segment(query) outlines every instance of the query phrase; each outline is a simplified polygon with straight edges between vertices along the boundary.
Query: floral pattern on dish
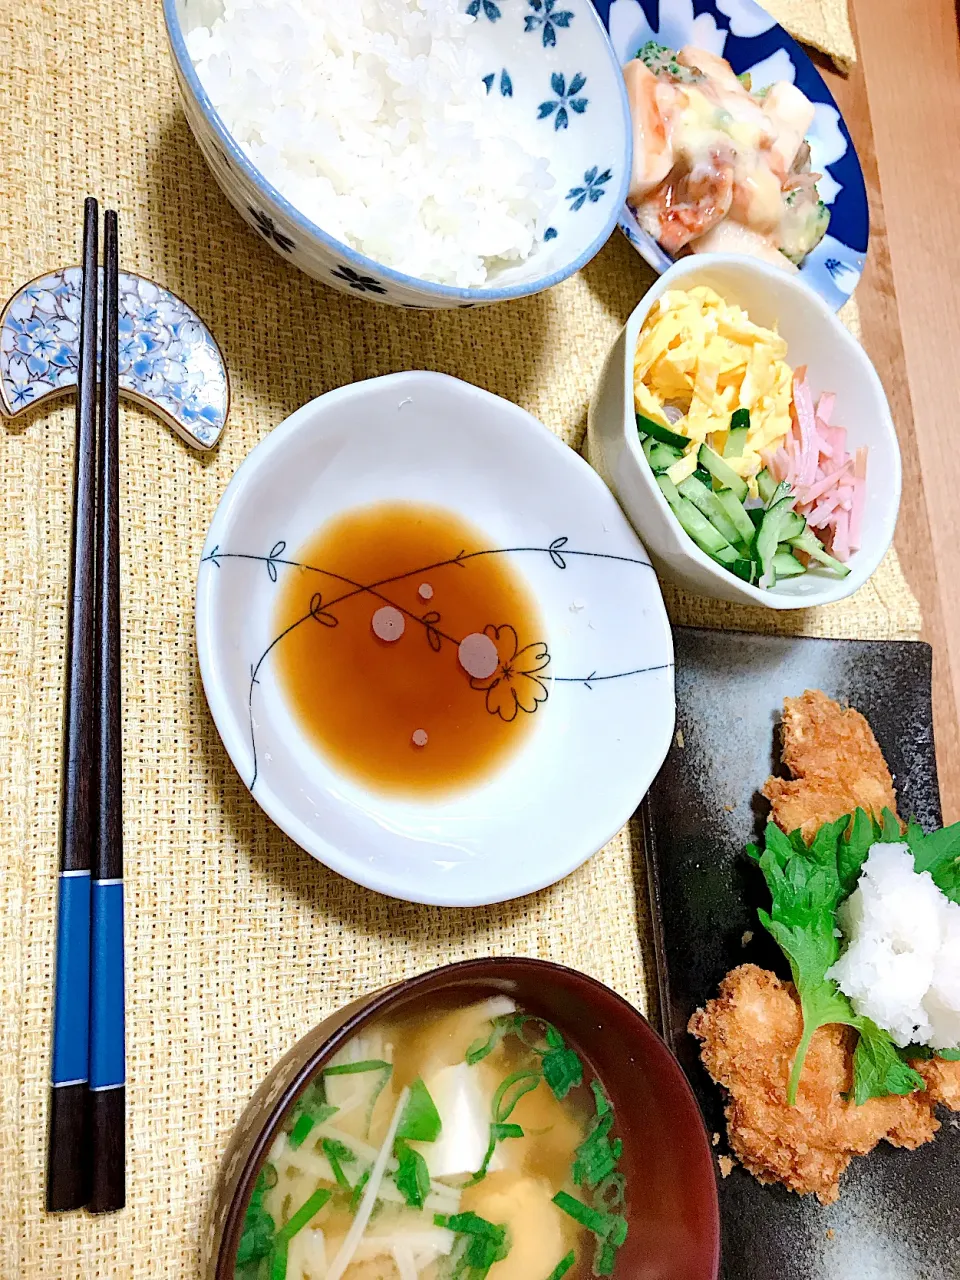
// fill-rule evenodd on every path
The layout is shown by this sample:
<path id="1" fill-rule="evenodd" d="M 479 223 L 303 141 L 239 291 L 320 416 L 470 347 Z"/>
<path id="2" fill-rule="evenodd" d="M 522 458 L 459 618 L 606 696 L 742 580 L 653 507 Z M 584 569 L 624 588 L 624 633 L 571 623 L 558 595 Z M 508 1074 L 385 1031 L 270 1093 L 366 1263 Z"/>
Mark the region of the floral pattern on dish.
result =
<path id="1" fill-rule="evenodd" d="M 540 31 L 543 47 L 547 48 L 556 45 L 556 30 L 569 27 L 575 15 L 571 10 L 556 10 L 556 5 L 563 0 L 527 0 L 533 12 L 525 15 L 525 29 L 527 33 Z"/>
<path id="2" fill-rule="evenodd" d="M 179 435 L 194 446 L 207 450 L 216 444 L 225 424 L 229 403 L 229 383 L 223 357 L 209 329 L 187 304 L 164 288 L 131 273 L 119 273 L 118 351 L 120 392 L 156 408 Z M 0 316 L 0 410 L 11 416 L 75 385 L 79 365 L 81 268 L 69 267 L 41 277 L 20 289 Z"/>
<path id="3" fill-rule="evenodd" d="M 551 77 L 551 88 L 556 97 L 552 99 L 541 102 L 538 108 L 538 119 L 553 118 L 554 129 L 558 131 L 569 127 L 570 112 L 581 115 L 587 111 L 589 99 L 579 96 L 586 83 L 586 77 L 581 73 L 575 73 L 568 83 L 563 73 L 555 72 Z"/>

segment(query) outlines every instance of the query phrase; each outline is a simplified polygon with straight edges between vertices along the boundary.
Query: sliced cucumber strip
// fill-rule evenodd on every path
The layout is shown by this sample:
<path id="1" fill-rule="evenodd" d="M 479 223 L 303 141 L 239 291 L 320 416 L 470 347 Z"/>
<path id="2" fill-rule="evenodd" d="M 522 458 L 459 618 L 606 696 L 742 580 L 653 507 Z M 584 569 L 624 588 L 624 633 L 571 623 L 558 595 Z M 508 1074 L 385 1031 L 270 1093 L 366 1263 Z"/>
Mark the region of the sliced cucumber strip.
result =
<path id="1" fill-rule="evenodd" d="M 696 469 L 692 474 L 703 484 L 707 487 L 710 488 L 712 484 L 712 478 L 709 472 L 708 472 L 698 465 Z"/>
<path id="2" fill-rule="evenodd" d="M 648 436 L 642 443 L 643 451 L 652 469 L 656 472 L 665 471 L 683 456 L 683 451 L 655 440 L 652 436 Z"/>
<path id="3" fill-rule="evenodd" d="M 800 514 L 795 511 L 789 511 L 789 517 L 784 518 L 782 524 L 781 538 L 780 539 L 781 543 L 788 541 L 792 538 L 800 536 L 806 527 L 806 521 Z"/>
<path id="4" fill-rule="evenodd" d="M 777 486 L 775 481 L 768 470 L 765 469 L 758 473 L 756 478 L 759 496 L 765 505 L 769 503 Z"/>
<path id="5" fill-rule="evenodd" d="M 677 488 L 666 475 L 658 475 L 657 482 L 684 531 L 708 554 L 726 564 L 731 563 L 739 558 L 737 551 L 717 530 L 710 522 L 688 499 L 681 495 Z"/>
<path id="6" fill-rule="evenodd" d="M 795 549 L 802 551 L 825 566 L 830 568 L 841 577 L 846 577 L 850 572 L 850 567 L 831 556 L 826 551 L 814 532 L 806 524 L 803 531 L 800 535 L 789 539 L 789 545 Z"/>
<path id="7" fill-rule="evenodd" d="M 788 578 L 801 575 L 806 572 L 805 567 L 792 552 L 780 549 L 773 557 L 773 566 L 777 579 Z"/>
<path id="8" fill-rule="evenodd" d="M 759 528 L 762 522 L 765 511 L 763 507 L 746 508 L 748 514 L 755 529 Z"/>
<path id="9" fill-rule="evenodd" d="M 697 508 L 712 524 L 726 541 L 733 545 L 738 544 L 741 540 L 738 529 L 726 512 L 717 495 L 692 476 L 684 479 L 678 487 L 680 494 L 692 502 Z"/>
<path id="10" fill-rule="evenodd" d="M 746 547 L 750 547 L 753 542 L 755 531 L 754 523 L 746 509 L 730 489 L 720 489 L 714 496 L 736 529 L 740 540 Z"/>
<path id="11" fill-rule="evenodd" d="M 753 560 L 746 558 L 739 558 L 725 567 L 729 568 L 731 572 L 746 582 L 751 583 L 755 580 L 756 572 L 756 565 Z"/>
<path id="12" fill-rule="evenodd" d="M 749 427 L 732 427 L 728 434 L 723 453 L 724 458 L 742 456 L 745 449 Z"/>
<path id="13" fill-rule="evenodd" d="M 684 450 L 691 443 L 689 439 L 638 413 L 636 417 L 638 429 L 662 443 Z"/>
<path id="14" fill-rule="evenodd" d="M 774 559 L 783 536 L 784 527 L 793 523 L 790 518 L 795 514 L 792 509 L 793 497 L 787 496 L 766 510 L 756 538 L 756 556 L 760 563 L 761 575 L 761 585 L 771 587 L 776 581 Z"/>
<path id="15" fill-rule="evenodd" d="M 793 496 L 791 488 L 788 482 L 784 481 L 779 483 L 774 490 L 769 500 L 766 501 L 767 509 L 771 509 L 776 505 L 788 497 L 793 501 Z"/>
<path id="16" fill-rule="evenodd" d="M 750 413 L 748 409 L 741 407 L 734 411 L 731 417 L 730 427 L 730 431 L 744 429 L 749 430 L 750 426 Z"/>
<path id="17" fill-rule="evenodd" d="M 748 490 L 747 483 L 730 467 L 723 460 L 717 453 L 705 444 L 700 447 L 698 455 L 699 462 L 719 483 L 723 487 L 729 488 L 742 503 L 746 497 Z"/>

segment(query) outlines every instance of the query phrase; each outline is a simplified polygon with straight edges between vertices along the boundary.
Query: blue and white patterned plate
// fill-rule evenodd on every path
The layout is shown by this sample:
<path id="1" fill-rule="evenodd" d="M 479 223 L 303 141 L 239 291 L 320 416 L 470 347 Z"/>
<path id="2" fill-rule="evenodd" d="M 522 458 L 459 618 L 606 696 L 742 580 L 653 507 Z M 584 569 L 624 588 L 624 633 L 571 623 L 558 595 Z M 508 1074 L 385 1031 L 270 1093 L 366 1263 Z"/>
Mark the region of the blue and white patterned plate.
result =
<path id="1" fill-rule="evenodd" d="M 647 40 L 655 40 L 674 49 L 692 43 L 725 57 L 737 74 L 749 71 L 757 87 L 779 80 L 794 82 L 817 108 L 809 136 L 813 169 L 824 174 L 817 187 L 831 214 L 829 232 L 801 267 L 801 277 L 836 310 L 848 299 L 860 277 L 867 251 L 869 223 L 866 189 L 857 154 L 844 121 L 825 82 L 801 46 L 752 0 L 594 0 L 595 6 L 608 29 L 614 50 L 622 64 L 630 60 Z M 654 269 L 662 273 L 673 261 L 642 228 L 625 205 L 619 224 L 626 237 Z"/>
<path id="2" fill-rule="evenodd" d="M 213 335 L 197 314 L 182 299 L 150 281 L 128 272 L 119 272 L 119 387 L 121 394 L 156 412 L 182 439 L 197 449 L 210 450 L 218 443 L 229 409 L 229 385 L 225 362 Z M 77 265 L 42 275 L 19 289 L 0 313 L 0 413 L 11 417 L 76 386 L 79 358 L 82 268 Z"/>

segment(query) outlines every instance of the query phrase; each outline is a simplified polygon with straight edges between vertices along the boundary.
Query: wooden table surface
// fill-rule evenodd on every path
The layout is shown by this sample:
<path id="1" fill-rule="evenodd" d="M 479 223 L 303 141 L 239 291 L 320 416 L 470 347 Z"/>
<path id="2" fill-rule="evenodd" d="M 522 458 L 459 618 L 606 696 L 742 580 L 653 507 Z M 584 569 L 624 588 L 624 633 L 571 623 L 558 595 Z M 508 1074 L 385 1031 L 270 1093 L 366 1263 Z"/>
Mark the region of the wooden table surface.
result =
<path id="1" fill-rule="evenodd" d="M 895 542 L 905 573 L 924 613 L 924 636 L 934 647 L 935 734 L 945 822 L 960 820 L 960 739 L 956 713 L 960 702 L 960 457 L 953 435 L 960 437 L 960 128 L 960 45 L 957 10 L 951 0 L 850 0 L 861 61 L 847 79 L 820 64 L 857 144 L 869 192 L 871 224 L 868 264 L 857 291 L 865 345 L 885 385 L 903 454 L 903 499 Z"/>

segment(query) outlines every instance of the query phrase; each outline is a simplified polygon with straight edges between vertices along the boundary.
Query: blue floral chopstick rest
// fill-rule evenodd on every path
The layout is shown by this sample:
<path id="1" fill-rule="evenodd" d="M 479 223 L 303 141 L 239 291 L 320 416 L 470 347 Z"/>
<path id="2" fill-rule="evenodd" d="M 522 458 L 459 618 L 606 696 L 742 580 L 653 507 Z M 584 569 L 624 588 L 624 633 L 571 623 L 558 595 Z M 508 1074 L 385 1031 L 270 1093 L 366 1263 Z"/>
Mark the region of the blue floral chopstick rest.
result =
<path id="1" fill-rule="evenodd" d="M 121 393 L 157 413 L 187 444 L 205 451 L 217 446 L 229 410 L 229 382 L 224 359 L 212 334 L 197 314 L 181 299 L 164 288 L 132 273 L 119 273 L 119 385 Z M 78 370 L 81 268 L 69 267 L 43 275 L 18 290 L 0 313 L 0 412 L 11 417 L 76 385 Z"/>

